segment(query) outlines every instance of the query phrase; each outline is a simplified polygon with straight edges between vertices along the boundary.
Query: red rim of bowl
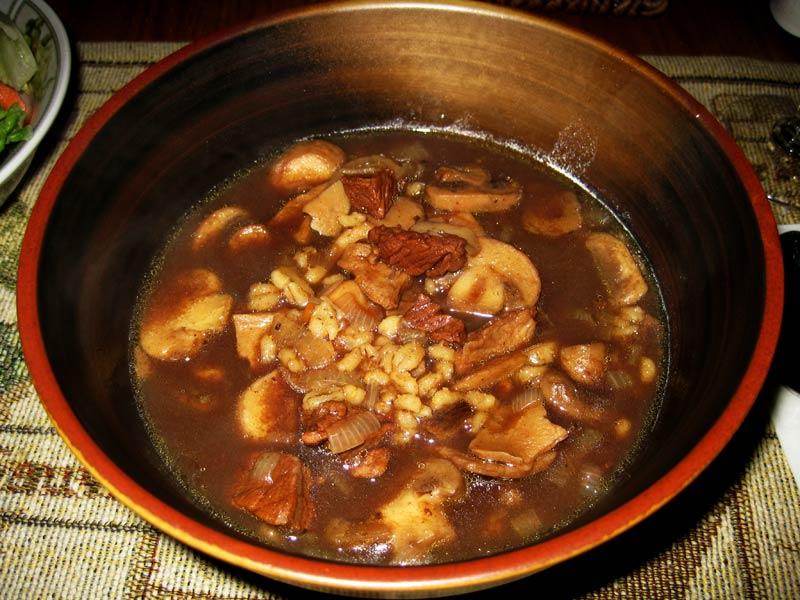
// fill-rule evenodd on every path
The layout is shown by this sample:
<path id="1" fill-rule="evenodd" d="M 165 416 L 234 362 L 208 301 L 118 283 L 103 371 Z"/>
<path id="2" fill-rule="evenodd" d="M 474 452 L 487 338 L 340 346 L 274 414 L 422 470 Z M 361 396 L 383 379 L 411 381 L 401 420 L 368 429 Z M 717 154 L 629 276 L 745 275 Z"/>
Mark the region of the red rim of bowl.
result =
<path id="1" fill-rule="evenodd" d="M 511 10 L 466 2 L 359 2 L 324 5 L 284 13 L 269 19 L 229 28 L 182 48 L 145 71 L 119 91 L 91 117 L 65 149 L 48 178 L 31 215 L 21 249 L 17 297 L 19 329 L 25 358 L 40 399 L 58 432 L 85 467 L 112 492 L 115 497 L 153 525 L 190 546 L 230 563 L 279 580 L 313 588 L 368 593 L 395 592 L 417 593 L 432 589 L 444 593 L 489 586 L 530 574 L 573 557 L 621 533 L 656 511 L 693 481 L 720 452 L 744 420 L 764 383 L 778 340 L 783 303 L 783 268 L 776 224 L 761 184 L 741 150 L 714 117 L 698 102 L 652 66 L 593 37 L 549 21 Z M 181 63 L 215 45 L 252 30 L 290 20 L 307 18 L 319 14 L 395 7 L 453 11 L 484 14 L 546 28 L 595 47 L 632 67 L 698 120 L 733 165 L 749 197 L 759 227 L 765 260 L 765 300 L 758 340 L 742 380 L 722 414 L 689 453 L 646 490 L 619 507 L 585 525 L 532 546 L 477 559 L 440 565 L 403 567 L 360 566 L 294 556 L 236 539 L 192 520 L 149 493 L 115 465 L 78 422 L 51 369 L 40 328 L 37 299 L 40 252 L 49 218 L 67 176 L 99 131 L 127 101 L 141 92 L 147 85 Z"/>

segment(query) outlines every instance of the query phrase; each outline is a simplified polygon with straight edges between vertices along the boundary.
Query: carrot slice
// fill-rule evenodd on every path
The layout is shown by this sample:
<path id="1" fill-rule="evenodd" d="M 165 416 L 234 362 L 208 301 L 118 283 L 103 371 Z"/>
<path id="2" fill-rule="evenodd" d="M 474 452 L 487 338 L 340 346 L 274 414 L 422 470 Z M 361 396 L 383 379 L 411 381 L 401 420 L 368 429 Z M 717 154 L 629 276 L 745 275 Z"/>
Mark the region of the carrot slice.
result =
<path id="1" fill-rule="evenodd" d="M 19 92 L 7 85 L 0 83 L 0 107 L 4 110 L 8 110 L 13 104 L 18 104 L 25 113 L 28 113 L 28 108 Z"/>

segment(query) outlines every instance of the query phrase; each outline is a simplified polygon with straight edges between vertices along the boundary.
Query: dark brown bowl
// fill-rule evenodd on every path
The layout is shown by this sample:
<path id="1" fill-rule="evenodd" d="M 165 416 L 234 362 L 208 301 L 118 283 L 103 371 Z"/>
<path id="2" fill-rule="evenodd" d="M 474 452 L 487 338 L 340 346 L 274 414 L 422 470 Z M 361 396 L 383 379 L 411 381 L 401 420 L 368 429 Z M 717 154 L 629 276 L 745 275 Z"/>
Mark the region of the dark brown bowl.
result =
<path id="1" fill-rule="evenodd" d="M 755 174 L 726 132 L 698 103 L 649 66 L 593 39 L 540 19 L 482 4 L 360 3 L 311 8 L 198 42 L 159 63 L 115 95 L 72 140 L 49 178 L 32 215 L 20 259 L 18 306 L 23 347 L 35 384 L 56 427 L 77 456 L 116 497 L 159 528 L 199 550 L 269 577 L 312 588 L 364 593 L 445 594 L 485 587 L 533 573 L 598 545 L 651 514 L 693 480 L 722 449 L 747 414 L 765 378 L 779 332 L 783 287 L 781 261 L 774 221 Z M 402 121 L 405 125 L 458 127 L 548 152 L 564 132 L 579 132 L 556 158 L 578 172 L 581 181 L 608 201 L 641 244 L 661 280 L 670 319 L 669 374 L 662 409 L 627 479 L 597 509 L 569 530 L 536 545 L 455 564 L 398 568 L 356 566 L 289 555 L 245 540 L 188 502 L 163 468 L 135 411 L 128 370 L 127 341 L 132 309 L 142 277 L 167 234 L 191 203 L 254 157 L 301 136 Z M 580 155 L 587 141 L 596 146 L 587 168 Z"/>

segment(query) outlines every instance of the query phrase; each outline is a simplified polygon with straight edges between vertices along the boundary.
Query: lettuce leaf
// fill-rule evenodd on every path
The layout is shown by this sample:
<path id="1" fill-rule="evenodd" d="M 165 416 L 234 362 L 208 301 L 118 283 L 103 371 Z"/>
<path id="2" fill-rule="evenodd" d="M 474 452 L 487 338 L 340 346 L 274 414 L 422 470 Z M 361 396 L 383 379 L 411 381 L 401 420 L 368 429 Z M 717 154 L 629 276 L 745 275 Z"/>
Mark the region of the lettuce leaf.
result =
<path id="1" fill-rule="evenodd" d="M 0 19 L 0 81 L 20 91 L 36 72 L 37 68 L 36 61 L 21 32 L 11 25 Z"/>
<path id="2" fill-rule="evenodd" d="M 0 109 L 0 152 L 2 152 L 8 144 L 14 143 L 29 139 L 32 134 L 31 126 L 23 126 L 25 115 L 24 111 L 15 103 L 7 111 Z"/>

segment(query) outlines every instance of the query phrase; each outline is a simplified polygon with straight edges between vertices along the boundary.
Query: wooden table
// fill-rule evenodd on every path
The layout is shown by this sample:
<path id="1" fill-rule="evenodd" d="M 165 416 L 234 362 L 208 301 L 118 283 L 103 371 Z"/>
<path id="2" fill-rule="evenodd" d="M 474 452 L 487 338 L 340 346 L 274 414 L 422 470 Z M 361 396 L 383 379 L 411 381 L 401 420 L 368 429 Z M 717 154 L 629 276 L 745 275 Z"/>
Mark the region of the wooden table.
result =
<path id="1" fill-rule="evenodd" d="M 635 54 L 710 55 L 736 55 L 791 62 L 800 61 L 800 39 L 789 34 L 778 26 L 770 13 L 768 0 L 733 1 L 729 0 L 672 0 L 664 14 L 652 17 L 619 17 L 603 15 L 583 15 L 560 12 L 538 13 L 596 36 Z M 61 17 L 72 39 L 79 41 L 141 41 L 194 40 L 218 29 L 269 16 L 284 9 L 309 4 L 309 0 L 242 0 L 218 2 L 198 2 L 194 0 L 138 0 L 134 2 L 109 2 L 105 0 L 50 0 L 50 4 Z M 526 0 L 501 0 L 506 4 L 522 4 Z"/>

